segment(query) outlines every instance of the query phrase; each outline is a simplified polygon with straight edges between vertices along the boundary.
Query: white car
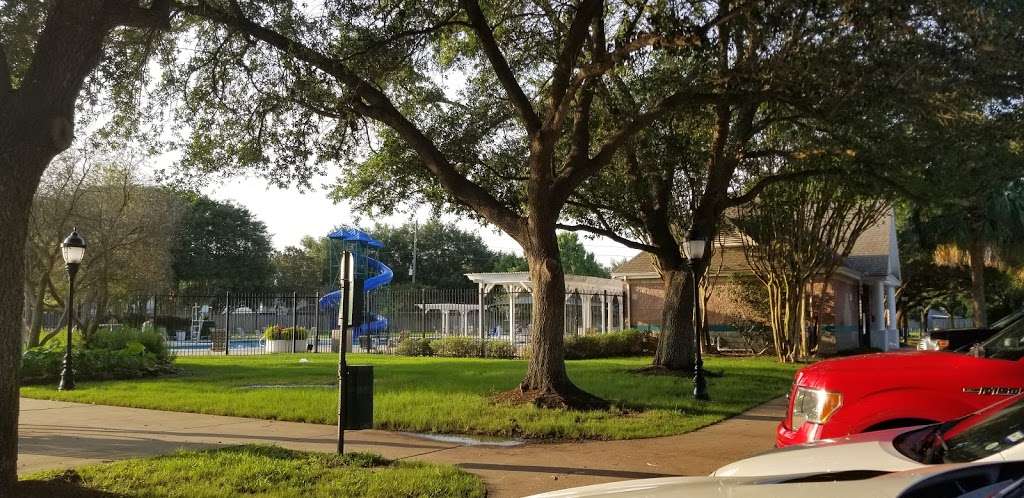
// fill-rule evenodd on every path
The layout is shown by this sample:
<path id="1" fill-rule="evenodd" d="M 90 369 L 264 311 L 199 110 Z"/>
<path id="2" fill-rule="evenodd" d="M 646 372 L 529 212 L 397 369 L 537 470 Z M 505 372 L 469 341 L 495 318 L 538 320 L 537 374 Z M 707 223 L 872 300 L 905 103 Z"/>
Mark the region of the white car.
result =
<path id="1" fill-rule="evenodd" d="M 934 498 L 938 497 L 983 498 L 998 496 L 1005 498 L 1024 498 L 1024 462 L 1003 462 L 994 464 L 954 464 L 929 466 L 902 472 L 876 472 L 875 475 L 825 474 L 817 473 L 767 477 L 682 477 L 634 480 L 582 487 L 536 495 L 530 498 L 572 498 L 595 497 L 633 498 L 758 498 L 782 497 L 791 498 L 829 497 L 833 498 L 864 497 Z"/>
<path id="2" fill-rule="evenodd" d="M 1019 395 L 962 418 L 939 424 L 886 430 L 859 434 L 789 447 L 735 462 L 718 469 L 711 475 L 720 477 L 739 476 L 757 476 L 825 472 L 902 471 L 927 465 L 978 462 L 995 462 L 1024 459 L 1024 412 L 1024 395 Z"/>

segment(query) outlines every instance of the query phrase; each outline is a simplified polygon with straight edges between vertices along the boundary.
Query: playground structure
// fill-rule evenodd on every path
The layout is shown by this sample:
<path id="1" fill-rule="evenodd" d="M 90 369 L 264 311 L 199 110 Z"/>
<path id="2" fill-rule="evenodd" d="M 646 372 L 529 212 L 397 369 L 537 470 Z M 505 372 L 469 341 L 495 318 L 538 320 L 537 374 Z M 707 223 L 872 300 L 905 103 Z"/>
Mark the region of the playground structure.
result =
<path id="1" fill-rule="evenodd" d="M 332 232 L 327 236 L 332 242 L 330 255 L 331 275 L 340 275 L 340 257 L 343 251 L 350 251 L 355 259 L 355 270 L 357 279 L 363 282 L 361 291 L 365 297 L 373 291 L 390 283 L 393 278 L 393 270 L 375 258 L 377 250 L 383 248 L 383 244 L 364 231 L 351 227 L 343 227 Z M 359 325 L 353 328 L 351 335 L 354 344 L 366 343 L 370 335 L 389 330 L 389 322 L 387 318 L 377 313 L 368 305 L 359 311 L 363 314 L 358 321 Z M 341 291 L 337 290 L 324 295 L 320 300 L 319 305 L 321 309 L 337 312 L 341 297 Z M 366 299 L 365 303 L 371 303 L 372 299 Z"/>

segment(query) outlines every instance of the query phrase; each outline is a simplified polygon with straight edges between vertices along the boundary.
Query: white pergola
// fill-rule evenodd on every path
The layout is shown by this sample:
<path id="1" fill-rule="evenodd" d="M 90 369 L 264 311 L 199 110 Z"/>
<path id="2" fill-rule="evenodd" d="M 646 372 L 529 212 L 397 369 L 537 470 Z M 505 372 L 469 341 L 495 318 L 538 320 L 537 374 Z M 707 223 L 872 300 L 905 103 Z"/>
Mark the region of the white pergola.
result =
<path id="1" fill-rule="evenodd" d="M 458 312 L 460 317 L 461 331 L 463 335 L 468 335 L 469 331 L 469 322 L 467 318 L 469 313 L 477 310 L 470 305 L 457 303 L 431 303 L 427 304 L 416 304 L 415 306 L 426 312 L 437 311 L 441 313 L 442 323 L 442 332 L 446 334 L 450 331 L 450 316 L 452 312 Z"/>
<path id="2" fill-rule="evenodd" d="M 565 281 L 567 298 L 574 294 L 579 296 L 584 310 L 582 328 L 586 330 L 593 329 L 592 317 L 590 311 L 595 298 L 600 299 L 601 309 L 600 331 L 622 330 L 625 321 L 626 291 L 626 283 L 621 280 L 579 275 L 565 275 Z M 509 294 L 509 330 L 514 332 L 516 325 L 516 293 L 533 293 L 528 272 L 501 272 L 499 273 L 474 273 L 466 274 L 467 278 L 478 285 L 482 309 L 484 296 L 496 287 L 503 287 Z M 619 300 L 618 313 L 616 317 L 612 304 L 615 299 Z M 481 329 L 483 328 L 481 315 Z"/>

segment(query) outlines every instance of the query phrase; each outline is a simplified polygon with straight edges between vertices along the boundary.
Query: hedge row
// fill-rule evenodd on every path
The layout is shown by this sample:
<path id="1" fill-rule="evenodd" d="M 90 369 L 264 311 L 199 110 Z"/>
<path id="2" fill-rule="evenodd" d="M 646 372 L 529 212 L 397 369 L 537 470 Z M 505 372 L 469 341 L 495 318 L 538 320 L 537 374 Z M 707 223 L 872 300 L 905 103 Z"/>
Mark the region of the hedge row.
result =
<path id="1" fill-rule="evenodd" d="M 585 336 L 573 336 L 565 338 L 565 358 L 571 360 L 630 356 L 649 356 L 654 354 L 657 344 L 657 337 L 649 332 L 633 330 Z M 481 339 L 467 337 L 450 337 L 434 339 L 407 337 L 399 342 L 396 349 L 396 354 L 408 356 L 469 357 L 481 357 Z M 494 358 L 515 358 L 515 350 L 509 342 L 498 340 L 488 340 L 484 342 L 485 357 Z"/>
<path id="2" fill-rule="evenodd" d="M 396 349 L 396 354 L 408 356 L 470 357 L 481 357 L 481 341 L 475 338 L 467 337 L 448 337 L 437 339 L 414 338 L 410 337 L 400 341 Z M 501 358 L 506 359 L 515 357 L 515 350 L 509 342 L 498 340 L 484 340 L 483 345 L 484 358 Z"/>
<path id="3" fill-rule="evenodd" d="M 565 341 L 565 358 L 570 360 L 600 358 L 632 356 L 649 356 L 654 354 L 657 346 L 657 337 L 649 332 L 633 330 L 625 330 L 620 332 L 615 332 L 593 335 L 567 337 Z"/>

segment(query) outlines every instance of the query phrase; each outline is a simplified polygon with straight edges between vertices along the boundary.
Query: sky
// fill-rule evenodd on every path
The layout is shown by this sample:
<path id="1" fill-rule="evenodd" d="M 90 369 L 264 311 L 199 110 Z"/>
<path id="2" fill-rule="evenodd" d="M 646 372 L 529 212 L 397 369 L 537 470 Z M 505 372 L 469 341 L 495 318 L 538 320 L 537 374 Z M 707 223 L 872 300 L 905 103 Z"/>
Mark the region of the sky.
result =
<path id="1" fill-rule="evenodd" d="M 275 248 L 281 249 L 289 245 L 297 245 L 300 239 L 307 235 L 326 235 L 329 230 L 338 225 L 354 225 L 366 228 L 379 221 L 390 225 L 399 225 L 416 217 L 421 221 L 426 221 L 430 216 L 429 210 L 424 209 L 414 214 L 407 214 L 375 219 L 355 216 L 347 203 L 335 204 L 327 196 L 323 188 L 301 193 L 295 190 L 286 190 L 270 185 L 261 178 L 250 176 L 236 178 L 210 185 L 201 190 L 212 198 L 223 201 L 231 201 L 246 208 L 267 225 Z M 518 244 L 510 237 L 493 228 L 483 226 L 473 221 L 448 216 L 441 218 L 447 221 L 455 221 L 463 229 L 477 232 L 490 248 L 522 255 L 522 251 Z M 617 261 L 634 256 L 638 252 L 606 238 L 590 239 L 581 235 L 582 242 L 601 264 L 608 266 Z"/>

